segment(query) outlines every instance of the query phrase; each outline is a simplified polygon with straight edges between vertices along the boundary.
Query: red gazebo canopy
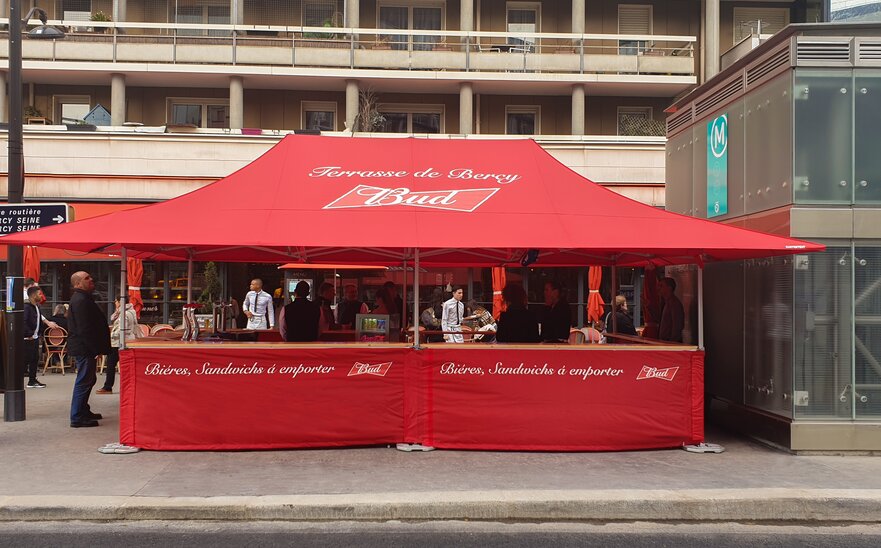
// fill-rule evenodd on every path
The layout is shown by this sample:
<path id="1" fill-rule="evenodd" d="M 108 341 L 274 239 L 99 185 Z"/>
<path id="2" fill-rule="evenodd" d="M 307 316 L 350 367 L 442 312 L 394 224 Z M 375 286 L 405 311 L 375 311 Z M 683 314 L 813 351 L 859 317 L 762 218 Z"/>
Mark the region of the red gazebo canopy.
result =
<path id="1" fill-rule="evenodd" d="M 417 247 L 424 265 L 504 265 L 518 262 L 526 249 L 539 249 L 538 265 L 627 265 L 696 263 L 820 251 L 824 246 L 667 212 L 623 197 L 572 172 L 531 140 L 448 140 L 413 138 L 363 138 L 290 135 L 246 167 L 206 187 L 171 200 L 70 223 L 2 237 L 0 243 L 29 245 L 89 252 L 119 253 L 125 247 L 130 257 L 226 261 L 395 264 L 411 256 Z"/>

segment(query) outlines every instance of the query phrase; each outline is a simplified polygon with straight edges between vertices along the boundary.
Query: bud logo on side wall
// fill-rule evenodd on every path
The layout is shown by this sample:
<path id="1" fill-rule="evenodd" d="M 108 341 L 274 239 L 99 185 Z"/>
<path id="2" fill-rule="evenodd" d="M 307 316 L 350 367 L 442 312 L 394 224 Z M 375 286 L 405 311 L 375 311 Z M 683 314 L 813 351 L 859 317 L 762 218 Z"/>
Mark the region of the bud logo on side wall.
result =
<path id="1" fill-rule="evenodd" d="M 673 367 L 661 369 L 644 365 L 637 377 L 636 380 L 640 380 L 656 378 L 668 381 L 672 381 L 680 367 Z"/>
<path id="2" fill-rule="evenodd" d="M 354 208 L 365 207 L 394 206 L 396 205 L 431 208 L 467 212 L 471 212 L 475 210 L 500 189 L 494 188 L 450 190 L 420 191 L 412 191 L 407 187 L 387 188 L 364 185 L 359 185 L 322 208 L 324 209 Z"/>
<path id="3" fill-rule="evenodd" d="M 370 364 L 358 362 L 355 362 L 347 376 L 370 375 L 384 377 L 387 373 L 392 365 L 393 362 L 385 362 L 377 364 Z"/>

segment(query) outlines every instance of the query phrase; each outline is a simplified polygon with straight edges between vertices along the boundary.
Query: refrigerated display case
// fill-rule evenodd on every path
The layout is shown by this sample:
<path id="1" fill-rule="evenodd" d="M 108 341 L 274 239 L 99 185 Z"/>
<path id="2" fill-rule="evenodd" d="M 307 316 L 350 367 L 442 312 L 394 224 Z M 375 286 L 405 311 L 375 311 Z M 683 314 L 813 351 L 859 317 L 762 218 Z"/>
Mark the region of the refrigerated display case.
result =
<path id="1" fill-rule="evenodd" d="M 362 342 L 399 342 L 400 338 L 400 320 L 397 314 L 390 315 L 384 314 L 357 314 L 355 324 L 356 336 L 356 340 Z"/>

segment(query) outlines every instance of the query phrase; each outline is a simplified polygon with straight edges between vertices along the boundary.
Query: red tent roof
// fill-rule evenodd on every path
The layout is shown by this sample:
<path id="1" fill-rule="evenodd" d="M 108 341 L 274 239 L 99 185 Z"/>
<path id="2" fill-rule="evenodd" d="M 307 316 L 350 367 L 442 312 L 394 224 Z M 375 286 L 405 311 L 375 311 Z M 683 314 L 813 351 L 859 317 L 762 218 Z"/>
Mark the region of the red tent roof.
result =
<path id="1" fill-rule="evenodd" d="M 398 263 L 417 247 L 425 264 L 495 265 L 518 262 L 525 249 L 540 249 L 539 265 L 675 264 L 821 251 L 824 246 L 669 213 L 621 196 L 574 173 L 530 140 L 446 140 L 411 138 L 362 138 L 291 135 L 255 161 L 220 181 L 166 202 L 0 238 L 0 243 L 116 253 L 124 246 L 134 258 L 192 257 L 196 260 L 286 262 Z"/>

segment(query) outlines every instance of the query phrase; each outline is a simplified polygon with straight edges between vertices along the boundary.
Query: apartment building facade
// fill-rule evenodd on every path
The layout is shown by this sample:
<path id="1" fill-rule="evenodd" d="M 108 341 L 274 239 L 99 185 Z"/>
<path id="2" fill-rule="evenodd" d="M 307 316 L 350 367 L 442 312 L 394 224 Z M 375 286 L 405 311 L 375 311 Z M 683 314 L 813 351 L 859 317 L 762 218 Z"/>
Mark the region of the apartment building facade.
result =
<path id="1" fill-rule="evenodd" d="M 74 202 L 79 217 L 179 195 L 220 178 L 251 161 L 289 131 L 344 132 L 357 136 L 414 135 L 442 138 L 534 138 L 570 168 L 635 199 L 664 207 L 664 111 L 675 99 L 719 71 L 724 53 L 742 42 L 773 33 L 791 22 L 823 20 L 831 7 L 819 0 L 767 1 L 671 0 L 52 0 L 24 0 L 23 13 L 35 5 L 47 11 L 49 23 L 66 31 L 64 40 L 23 40 L 26 200 Z M 54 288 L 54 301 L 63 302 L 71 257 L 47 251 L 47 284 Z M 177 298 L 165 282 L 156 297 L 165 319 Z M 155 265 L 155 282 L 180 278 L 180 264 Z M 7 41 L 0 41 L 0 94 L 6 93 Z M 229 285 L 239 287 L 246 274 L 233 265 L 223 267 Z M 109 294 L 113 293 L 114 268 L 96 263 Z M 7 121 L 6 95 L 0 97 L 0 121 Z M 8 14 L 8 0 L 0 0 L 0 13 Z"/>

